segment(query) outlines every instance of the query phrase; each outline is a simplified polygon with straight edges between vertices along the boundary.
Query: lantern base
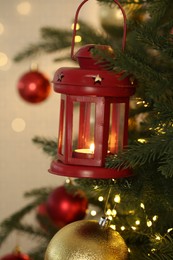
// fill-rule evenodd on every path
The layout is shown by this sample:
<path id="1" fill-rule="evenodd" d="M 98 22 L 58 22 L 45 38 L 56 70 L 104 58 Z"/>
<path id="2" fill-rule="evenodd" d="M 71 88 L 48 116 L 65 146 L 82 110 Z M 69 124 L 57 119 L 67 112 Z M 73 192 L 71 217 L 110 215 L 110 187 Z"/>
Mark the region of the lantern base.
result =
<path id="1" fill-rule="evenodd" d="M 78 178 L 89 178 L 100 179 L 119 178 L 124 178 L 132 176 L 132 171 L 129 169 L 124 169 L 120 170 L 107 168 L 90 166 L 72 165 L 63 164 L 63 163 L 57 160 L 51 163 L 51 166 L 49 170 L 48 171 L 53 174 L 61 176 L 64 176 Z"/>

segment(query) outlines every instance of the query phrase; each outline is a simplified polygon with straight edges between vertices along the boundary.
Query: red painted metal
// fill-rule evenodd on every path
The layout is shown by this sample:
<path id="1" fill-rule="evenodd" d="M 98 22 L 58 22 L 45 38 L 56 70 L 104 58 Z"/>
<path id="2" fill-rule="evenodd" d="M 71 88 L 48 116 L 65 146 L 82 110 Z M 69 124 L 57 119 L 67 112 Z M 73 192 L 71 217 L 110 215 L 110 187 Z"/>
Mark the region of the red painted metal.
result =
<path id="1" fill-rule="evenodd" d="M 54 174 L 65 176 L 81 178 L 117 178 L 130 176 L 131 172 L 129 169 L 119 170 L 105 168 L 105 158 L 111 154 L 116 154 L 126 146 L 128 141 L 128 118 L 129 100 L 130 96 L 134 94 L 135 88 L 128 77 L 122 78 L 123 72 L 118 74 L 111 71 L 105 70 L 103 64 L 99 65 L 96 59 L 92 56 L 91 49 L 96 48 L 100 48 L 109 55 L 114 55 L 110 46 L 106 46 L 90 44 L 82 47 L 75 55 L 73 54 L 74 48 L 74 43 L 75 31 L 74 31 L 71 54 L 73 59 L 78 62 L 80 67 L 68 68 L 61 68 L 56 71 L 53 81 L 55 93 L 61 93 L 60 117 L 58 143 L 57 160 L 53 161 L 49 171 Z M 83 4 L 89 0 L 85 0 L 79 7 L 75 19 L 75 24 L 77 21 L 78 13 Z M 123 50 L 125 45 L 125 32 L 123 40 Z M 94 144 L 94 148 L 92 151 L 89 145 Z"/>

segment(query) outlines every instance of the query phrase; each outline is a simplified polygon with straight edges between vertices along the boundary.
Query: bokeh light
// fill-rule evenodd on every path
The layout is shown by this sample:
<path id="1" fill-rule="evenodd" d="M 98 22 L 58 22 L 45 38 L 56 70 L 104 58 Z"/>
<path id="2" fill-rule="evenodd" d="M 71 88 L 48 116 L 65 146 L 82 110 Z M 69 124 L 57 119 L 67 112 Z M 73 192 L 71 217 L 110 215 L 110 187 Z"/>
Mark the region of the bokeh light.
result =
<path id="1" fill-rule="evenodd" d="M 25 1 L 22 2 L 17 5 L 17 10 L 19 14 L 24 15 L 28 15 L 30 13 L 31 9 L 31 4 L 29 2 Z"/>
<path id="2" fill-rule="evenodd" d="M 26 123 L 25 123 L 24 119 L 20 118 L 17 118 L 13 119 L 13 120 L 11 124 L 12 128 L 15 132 L 20 132 L 24 131 L 25 127 L 26 127 Z"/>

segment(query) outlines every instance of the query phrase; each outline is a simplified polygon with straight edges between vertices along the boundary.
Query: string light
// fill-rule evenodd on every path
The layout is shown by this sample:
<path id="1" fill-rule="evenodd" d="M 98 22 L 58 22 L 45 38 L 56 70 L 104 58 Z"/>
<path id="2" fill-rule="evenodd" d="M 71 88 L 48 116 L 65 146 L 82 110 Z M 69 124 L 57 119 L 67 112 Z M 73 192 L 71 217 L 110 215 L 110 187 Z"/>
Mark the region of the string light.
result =
<path id="1" fill-rule="evenodd" d="M 173 228 L 171 228 L 167 230 L 168 233 L 172 231 L 173 229 Z"/>
<path id="2" fill-rule="evenodd" d="M 106 211 L 106 215 L 110 216 L 112 212 L 111 209 L 109 209 Z"/>
<path id="3" fill-rule="evenodd" d="M 161 237 L 158 235 L 156 235 L 156 240 L 161 240 Z"/>
<path id="4" fill-rule="evenodd" d="M 90 216 L 96 216 L 97 214 L 98 213 L 94 210 L 91 210 L 90 214 L 92 215 Z"/>
<path id="5" fill-rule="evenodd" d="M 121 199 L 119 194 L 117 194 L 116 196 L 115 194 L 114 201 L 114 202 L 119 203 L 120 203 Z"/>
<path id="6" fill-rule="evenodd" d="M 71 184 L 71 179 L 70 178 L 66 178 L 65 183 L 69 184 L 70 182 Z"/>
<path id="7" fill-rule="evenodd" d="M 137 228 L 135 226 L 131 226 L 131 229 L 136 230 Z"/>
<path id="8" fill-rule="evenodd" d="M 111 217 L 112 220 L 112 215 L 114 218 L 117 214 L 117 212 L 114 208 L 113 210 L 109 209 L 106 211 L 106 215 Z"/>
<path id="9" fill-rule="evenodd" d="M 98 199 L 98 201 L 102 202 L 104 199 L 104 197 L 103 196 L 99 196 Z"/>
<path id="10" fill-rule="evenodd" d="M 151 220 L 147 220 L 147 226 L 150 227 L 152 226 L 152 221 Z"/>
<path id="11" fill-rule="evenodd" d="M 76 30 L 79 30 L 80 28 L 80 26 L 78 22 L 76 25 Z M 71 26 L 71 29 L 74 30 L 74 22 Z"/>
<path id="12" fill-rule="evenodd" d="M 169 228 L 167 231 L 168 233 L 172 231 L 173 229 L 173 228 Z"/>
<path id="13" fill-rule="evenodd" d="M 125 226 L 121 226 L 120 228 L 123 232 L 125 230 Z"/>
<path id="14" fill-rule="evenodd" d="M 128 247 L 128 252 L 131 253 L 131 249 L 129 248 Z"/>
<path id="15" fill-rule="evenodd" d="M 137 139 L 138 142 L 143 143 L 147 143 L 146 139 L 138 138 L 140 139 Z"/>
<path id="16" fill-rule="evenodd" d="M 135 214 L 135 210 L 130 210 L 128 211 L 129 215 L 134 215 Z"/>
<path id="17" fill-rule="evenodd" d="M 148 107 L 149 106 L 146 102 L 146 104 L 144 104 L 144 107 Z"/>
<path id="18" fill-rule="evenodd" d="M 140 207 L 143 209 L 145 209 L 145 205 L 142 203 L 140 203 Z"/>
<path id="19" fill-rule="evenodd" d="M 75 37 L 75 43 L 78 43 L 82 41 L 82 40 L 81 36 L 77 35 Z"/>
<path id="20" fill-rule="evenodd" d="M 157 221 L 158 217 L 156 214 L 154 217 L 153 215 L 153 221 Z"/>
<path id="21" fill-rule="evenodd" d="M 157 249 L 153 248 L 152 247 L 151 252 L 155 252 L 156 250 Z"/>
<path id="22" fill-rule="evenodd" d="M 140 225 L 140 220 L 136 220 L 135 223 L 136 225 Z"/>
<path id="23" fill-rule="evenodd" d="M 116 230 L 116 225 L 110 225 L 110 227 L 114 230 Z"/>
<path id="24" fill-rule="evenodd" d="M 112 211 L 112 216 L 114 216 L 114 218 L 117 214 L 117 212 L 114 208 Z"/>

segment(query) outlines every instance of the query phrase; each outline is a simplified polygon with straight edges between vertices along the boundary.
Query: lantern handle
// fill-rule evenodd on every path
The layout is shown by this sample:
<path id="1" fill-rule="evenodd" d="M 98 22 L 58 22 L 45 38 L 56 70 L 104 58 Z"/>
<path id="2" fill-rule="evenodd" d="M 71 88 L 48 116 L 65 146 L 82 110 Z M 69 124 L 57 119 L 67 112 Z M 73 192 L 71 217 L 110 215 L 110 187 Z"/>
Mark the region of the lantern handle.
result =
<path id="1" fill-rule="evenodd" d="M 75 39 L 77 27 L 77 24 L 79 12 L 82 7 L 88 0 L 84 0 L 78 7 L 75 15 L 74 24 L 72 40 L 71 51 L 71 59 L 75 61 L 74 54 Z M 126 15 L 124 10 L 120 4 L 117 0 L 113 0 L 118 6 L 120 9 L 122 13 L 124 21 L 123 35 L 122 44 L 122 49 L 124 52 L 126 42 L 127 26 L 126 19 L 127 21 Z"/>

